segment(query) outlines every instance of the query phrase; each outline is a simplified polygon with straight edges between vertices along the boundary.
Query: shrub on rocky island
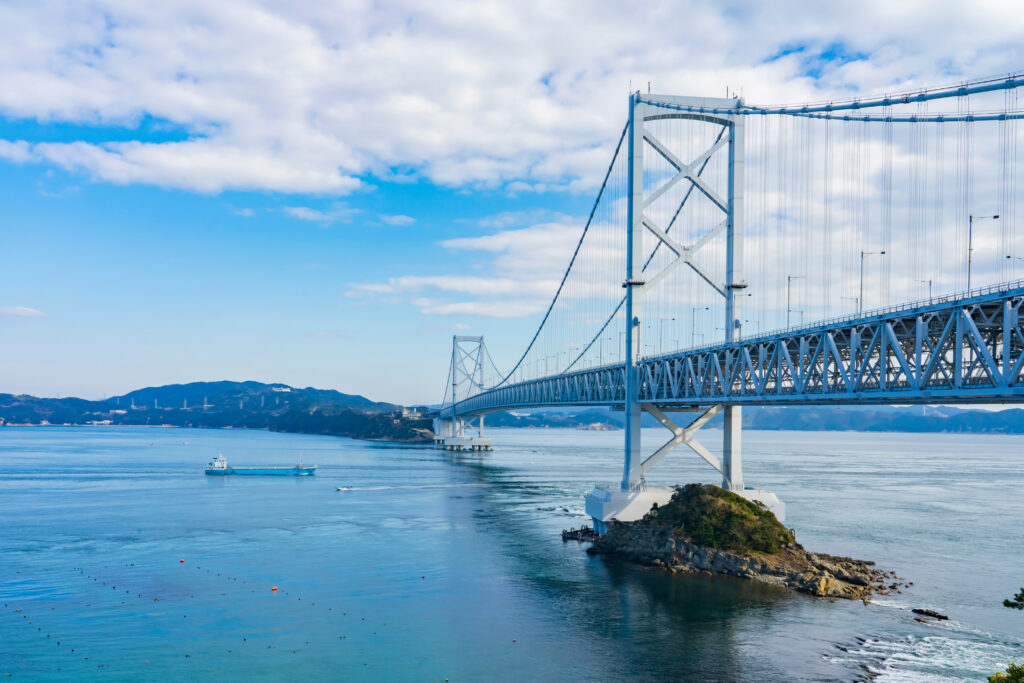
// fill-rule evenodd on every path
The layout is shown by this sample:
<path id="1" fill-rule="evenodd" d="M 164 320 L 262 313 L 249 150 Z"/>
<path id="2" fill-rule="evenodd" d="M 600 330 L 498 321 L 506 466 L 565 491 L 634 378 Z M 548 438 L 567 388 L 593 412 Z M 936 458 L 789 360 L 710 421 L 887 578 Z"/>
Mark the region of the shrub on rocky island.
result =
<path id="1" fill-rule="evenodd" d="M 766 508 L 735 493 L 710 484 L 690 484 L 677 488 L 669 503 L 661 507 L 654 507 L 644 518 L 643 523 L 672 526 L 677 534 L 700 546 L 745 554 L 756 552 L 775 554 L 784 547 L 796 543 L 794 535 Z"/>

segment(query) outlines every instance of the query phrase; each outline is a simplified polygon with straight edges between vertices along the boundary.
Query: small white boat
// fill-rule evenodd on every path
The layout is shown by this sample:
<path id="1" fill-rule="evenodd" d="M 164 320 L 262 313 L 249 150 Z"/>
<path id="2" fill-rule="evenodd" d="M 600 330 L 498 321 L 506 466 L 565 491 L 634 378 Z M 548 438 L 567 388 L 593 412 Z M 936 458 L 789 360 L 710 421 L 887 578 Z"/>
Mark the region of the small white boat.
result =
<path id="1" fill-rule="evenodd" d="M 343 486 L 341 487 L 337 487 L 337 491 L 343 491 L 347 492 L 352 490 L 351 487 L 347 486 Z"/>

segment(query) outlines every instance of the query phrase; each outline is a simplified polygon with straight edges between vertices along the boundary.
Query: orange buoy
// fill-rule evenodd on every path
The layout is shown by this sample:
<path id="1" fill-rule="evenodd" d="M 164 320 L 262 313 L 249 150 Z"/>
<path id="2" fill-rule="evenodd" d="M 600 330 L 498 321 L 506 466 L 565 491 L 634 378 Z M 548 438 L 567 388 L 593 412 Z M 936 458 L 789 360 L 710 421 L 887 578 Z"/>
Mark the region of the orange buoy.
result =
<path id="1" fill-rule="evenodd" d="M 276 586 L 272 586 L 272 591 L 277 591 L 278 589 L 278 587 Z"/>
<path id="2" fill-rule="evenodd" d="M 180 563 L 184 563 L 185 561 L 184 559 L 180 559 L 179 561 Z"/>

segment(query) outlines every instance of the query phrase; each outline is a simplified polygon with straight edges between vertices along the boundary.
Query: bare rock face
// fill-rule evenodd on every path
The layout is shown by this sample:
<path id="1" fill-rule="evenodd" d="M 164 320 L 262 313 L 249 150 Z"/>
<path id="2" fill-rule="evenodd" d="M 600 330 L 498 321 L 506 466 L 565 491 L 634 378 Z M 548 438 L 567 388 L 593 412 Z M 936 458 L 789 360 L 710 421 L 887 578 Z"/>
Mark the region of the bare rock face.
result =
<path id="1" fill-rule="evenodd" d="M 889 592 L 884 583 L 889 574 L 875 568 L 871 562 L 808 552 L 796 543 L 791 531 L 785 529 L 784 544 L 778 545 L 776 536 L 769 545 L 747 542 L 733 533 L 707 533 L 707 524 L 730 524 L 726 532 L 735 527 L 735 516 L 753 514 L 755 523 L 767 525 L 770 530 L 781 526 L 770 512 L 758 509 L 752 513 L 744 507 L 752 503 L 717 487 L 704 486 L 697 490 L 691 485 L 678 492 L 671 503 L 661 510 L 654 510 L 645 519 L 634 522 L 611 522 L 607 533 L 594 542 L 587 552 L 620 556 L 632 561 L 676 573 L 720 574 L 759 581 L 820 597 L 868 600 L 875 593 Z M 696 544 L 687 529 L 698 524 L 705 538 L 726 538 L 736 547 L 726 548 Z M 763 539 L 765 530 L 746 519 L 743 528 Z M 669 507 L 690 505 L 684 514 Z M 706 506 L 708 515 L 695 507 Z"/>

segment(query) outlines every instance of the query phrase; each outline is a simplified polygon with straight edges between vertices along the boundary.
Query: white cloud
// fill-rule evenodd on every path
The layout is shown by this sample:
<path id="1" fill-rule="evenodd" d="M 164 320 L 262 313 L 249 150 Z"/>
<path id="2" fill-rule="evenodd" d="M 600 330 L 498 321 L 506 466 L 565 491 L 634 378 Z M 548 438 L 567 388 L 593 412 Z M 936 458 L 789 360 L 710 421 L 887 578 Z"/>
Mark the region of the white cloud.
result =
<path id="1" fill-rule="evenodd" d="M 287 215 L 300 220 L 316 222 L 325 224 L 350 222 L 355 214 L 359 213 L 358 209 L 351 208 L 342 203 L 336 203 L 326 210 L 321 210 L 303 206 L 287 206 L 282 209 Z"/>
<path id="2" fill-rule="evenodd" d="M 311 221 L 322 221 L 327 219 L 326 213 L 307 207 L 297 206 L 295 207 L 284 207 L 284 212 L 297 219 Z"/>
<path id="3" fill-rule="evenodd" d="M 21 306 L 14 306 L 12 307 L 0 307 L 0 316 L 5 317 L 36 318 L 49 317 L 45 313 L 35 309 Z"/>
<path id="4" fill-rule="evenodd" d="M 414 224 L 416 222 L 415 218 L 405 215 L 398 214 L 400 215 L 381 215 L 380 219 L 387 224 L 395 226 L 405 226 Z"/>
<path id="5" fill-rule="evenodd" d="M 251 208 L 241 208 L 233 211 L 236 215 L 249 218 L 255 216 L 255 210 Z"/>
<path id="6" fill-rule="evenodd" d="M 544 310 L 547 305 L 547 301 L 514 301 L 497 303 L 485 301 L 438 302 L 430 299 L 418 298 L 411 300 L 413 304 L 420 308 L 422 313 L 436 315 L 468 315 L 498 318 L 517 318 L 535 314 Z"/>
<path id="7" fill-rule="evenodd" d="M 385 294 L 420 291 L 424 289 L 436 289 L 442 291 L 472 294 L 480 296 L 529 295 L 550 296 L 557 286 L 558 281 L 525 281 L 508 278 L 495 278 L 453 275 L 443 276 L 404 276 L 388 279 L 386 283 L 373 283 L 356 286 L 360 291 Z"/>
<path id="8" fill-rule="evenodd" d="M 541 276 L 550 279 L 557 276 L 565 267 L 571 254 L 582 233 L 582 223 L 543 223 L 520 229 L 500 231 L 486 236 L 448 239 L 440 244 L 452 250 L 483 251 L 494 255 L 492 266 L 497 272 L 523 280 Z"/>
<path id="9" fill-rule="evenodd" d="M 292 193 L 324 193 L 345 194 L 363 185 L 358 179 L 342 174 L 335 168 L 302 167 L 290 164 L 272 151 L 255 146 L 227 143 L 214 138 L 170 143 L 149 143 L 139 142 L 95 144 L 83 142 L 61 143 L 40 143 L 29 146 L 30 155 L 19 160 L 50 162 L 66 170 L 84 172 L 96 179 L 119 184 L 144 183 L 205 193 L 216 193 L 225 190 L 275 190 Z"/>
<path id="10" fill-rule="evenodd" d="M 146 116 L 181 134 L 178 139 L 154 143 L 140 133 L 137 140 L 117 143 L 0 141 L 0 157 L 15 163 L 47 163 L 114 184 L 143 183 L 209 193 L 235 189 L 340 195 L 359 188 L 367 176 L 391 177 L 396 167 L 411 168 L 431 181 L 456 186 L 505 185 L 513 192 L 593 189 L 624 120 L 626 90 L 653 81 L 655 91 L 719 95 L 728 84 L 754 102 L 795 101 L 899 88 L 1008 71 L 1019 66 L 1018 49 L 1024 18 L 1015 2 L 989 2 L 981 12 L 970 3 L 867 0 L 861 3 L 739 2 L 724 6 L 691 1 L 641 5 L 618 3 L 413 2 L 284 4 L 245 0 L 128 3 L 123 0 L 8 2 L 0 6 L 0 112 L 11 118 L 135 128 Z M 868 59 L 820 61 L 813 56 L 833 46 Z M 806 49 L 773 60 L 786 46 Z"/>
<path id="11" fill-rule="evenodd" d="M 505 229 L 545 222 L 566 222 L 570 220 L 569 216 L 542 208 L 516 211 L 506 211 L 479 219 L 477 223 L 480 227 L 496 229 Z"/>
<path id="12" fill-rule="evenodd" d="M 17 141 L 13 142 L 4 140 L 0 140 L 0 158 L 17 163 L 23 163 L 32 160 L 32 152 L 30 146 L 25 141 Z"/>
<path id="13" fill-rule="evenodd" d="M 352 287 L 349 294 L 355 296 L 366 294 L 387 295 L 413 294 L 428 290 L 443 293 L 470 295 L 472 300 L 455 301 L 416 297 L 411 300 L 423 313 L 445 315 L 461 314 L 503 318 L 524 317 L 543 311 L 558 287 L 560 275 L 583 229 L 567 219 L 567 223 L 544 223 L 520 229 L 504 230 L 478 237 L 452 239 L 441 242 L 442 247 L 455 251 L 470 252 L 461 261 L 495 274 L 491 276 L 472 276 L 456 274 L 422 276 L 410 275 L 390 278 L 384 282 L 359 284 Z M 507 224 L 513 219 L 507 216 L 496 218 L 497 222 Z"/>

